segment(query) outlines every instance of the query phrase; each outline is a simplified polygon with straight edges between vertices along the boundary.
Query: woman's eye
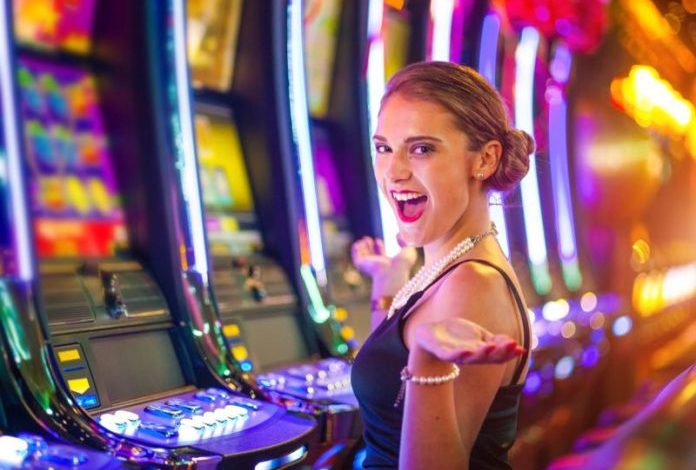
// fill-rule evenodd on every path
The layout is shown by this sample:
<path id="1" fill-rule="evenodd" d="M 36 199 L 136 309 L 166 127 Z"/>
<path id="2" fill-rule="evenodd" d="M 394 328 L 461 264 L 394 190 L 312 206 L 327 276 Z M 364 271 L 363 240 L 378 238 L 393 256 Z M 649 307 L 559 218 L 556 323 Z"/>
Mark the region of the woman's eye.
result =
<path id="1" fill-rule="evenodd" d="M 384 144 L 375 144 L 375 150 L 377 154 L 386 153 L 390 151 L 390 150 L 388 146 Z"/>
<path id="2" fill-rule="evenodd" d="M 426 145 L 417 145 L 413 147 L 412 146 L 411 152 L 412 154 L 419 155 L 426 155 L 433 152 L 434 149 L 430 146 Z"/>

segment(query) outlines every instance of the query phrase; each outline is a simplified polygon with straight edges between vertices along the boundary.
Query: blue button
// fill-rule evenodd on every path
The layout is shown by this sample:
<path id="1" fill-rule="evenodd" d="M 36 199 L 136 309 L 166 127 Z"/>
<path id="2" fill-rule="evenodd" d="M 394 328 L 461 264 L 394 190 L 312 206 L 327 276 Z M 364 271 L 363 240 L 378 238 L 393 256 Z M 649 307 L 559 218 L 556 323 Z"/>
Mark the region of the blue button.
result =
<path id="1" fill-rule="evenodd" d="M 195 394 L 195 398 L 206 402 L 212 402 L 216 401 L 217 397 L 214 395 L 201 391 L 202 392 L 198 392 Z"/>
<path id="2" fill-rule="evenodd" d="M 179 399 L 171 399 L 166 402 L 166 404 L 172 407 L 179 409 L 184 412 L 190 414 L 197 414 L 202 411 L 202 407 L 194 401 L 186 401 Z"/>
<path id="3" fill-rule="evenodd" d="M 170 438 L 178 435 L 178 431 L 176 427 L 167 425 L 150 422 L 144 422 L 140 424 L 139 430 L 159 437 Z"/>
<path id="4" fill-rule="evenodd" d="M 79 405 L 83 408 L 88 409 L 98 407 L 100 403 L 98 398 L 96 394 L 88 394 L 84 395 L 76 395 L 75 398 Z"/>
<path id="5" fill-rule="evenodd" d="M 70 467 L 75 467 L 83 465 L 89 460 L 84 453 L 73 450 L 64 446 L 57 446 L 55 447 L 51 447 L 41 455 L 40 459 L 44 461 L 49 462 L 57 466 Z"/>
<path id="6" fill-rule="evenodd" d="M 226 400 L 230 398 L 230 394 L 225 391 L 220 389 L 214 388 L 209 388 L 205 391 L 209 394 L 217 397 L 222 400 Z"/>
<path id="7" fill-rule="evenodd" d="M 183 412 L 180 410 L 171 406 L 158 404 L 151 404 L 153 405 L 148 405 L 145 409 L 146 412 L 154 415 L 169 419 L 175 419 L 183 417 Z"/>

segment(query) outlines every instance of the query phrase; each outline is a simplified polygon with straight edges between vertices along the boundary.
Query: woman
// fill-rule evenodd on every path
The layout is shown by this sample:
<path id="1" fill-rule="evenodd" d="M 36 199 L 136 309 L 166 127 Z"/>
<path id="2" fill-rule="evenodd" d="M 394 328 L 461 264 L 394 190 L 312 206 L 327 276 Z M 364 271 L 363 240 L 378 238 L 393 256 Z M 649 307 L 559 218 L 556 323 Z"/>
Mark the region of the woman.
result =
<path id="1" fill-rule="evenodd" d="M 509 127 L 506 111 L 498 93 L 473 69 L 449 63 L 434 62 L 413 64 L 398 72 L 390 81 L 382 101 L 374 140 L 376 181 L 397 215 L 401 239 L 406 245 L 424 248 L 425 267 L 408 281 L 411 258 L 407 251 L 392 259 L 384 256 L 381 242 L 366 237 L 353 244 L 353 263 L 373 278 L 373 331 L 355 359 L 351 378 L 365 424 L 366 468 L 509 468 L 506 452 L 514 439 L 519 396 L 528 364 L 529 328 L 526 310 L 516 277 L 497 242 L 488 211 L 488 192 L 511 190 L 526 173 L 534 146 L 531 136 Z"/>

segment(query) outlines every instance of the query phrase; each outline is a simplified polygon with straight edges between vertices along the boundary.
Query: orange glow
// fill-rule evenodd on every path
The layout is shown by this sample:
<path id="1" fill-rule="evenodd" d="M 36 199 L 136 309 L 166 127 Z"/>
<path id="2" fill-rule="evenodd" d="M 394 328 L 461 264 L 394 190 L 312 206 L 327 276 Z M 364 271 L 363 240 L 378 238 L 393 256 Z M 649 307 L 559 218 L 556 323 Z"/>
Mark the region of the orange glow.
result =
<path id="1" fill-rule="evenodd" d="M 666 20 L 655 5 L 649 0 L 620 0 L 621 7 L 630 14 L 639 27 L 643 29 L 646 35 L 662 42 L 667 50 L 671 52 L 680 64 L 686 71 L 691 73 L 696 72 L 696 58 L 694 55 L 674 33 Z"/>
<path id="2" fill-rule="evenodd" d="M 662 79 L 654 68 L 642 65 L 637 65 L 632 67 L 628 77 L 614 79 L 611 84 L 610 89 L 612 100 L 641 126 L 646 128 L 651 127 L 677 138 L 683 138 L 692 156 L 696 159 L 696 111 L 693 104 L 689 100 L 685 99 L 666 80 Z"/>
<path id="3" fill-rule="evenodd" d="M 665 270 L 639 274 L 634 281 L 632 297 L 633 305 L 641 316 L 651 316 L 666 308 L 688 300 L 696 296 L 696 263 L 673 267 Z"/>
<path id="4" fill-rule="evenodd" d="M 385 0 L 385 5 L 394 9 L 399 10 L 403 9 L 405 4 L 405 0 Z"/>

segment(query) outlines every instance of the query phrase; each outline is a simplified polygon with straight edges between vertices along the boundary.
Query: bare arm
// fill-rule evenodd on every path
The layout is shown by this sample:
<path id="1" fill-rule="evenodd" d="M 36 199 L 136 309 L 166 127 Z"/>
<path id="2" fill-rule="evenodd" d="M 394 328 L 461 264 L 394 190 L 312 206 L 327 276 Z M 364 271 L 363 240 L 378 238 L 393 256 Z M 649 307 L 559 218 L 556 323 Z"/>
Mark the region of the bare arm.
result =
<path id="1" fill-rule="evenodd" d="M 501 363 L 521 353 L 521 349 L 509 339 L 486 341 L 485 334 L 480 337 L 478 346 L 467 339 L 468 331 L 457 332 L 453 326 L 483 325 L 488 330 L 516 337 L 515 311 L 506 294 L 505 282 L 494 276 L 481 275 L 477 267 L 463 265 L 443 280 L 417 308 L 407 322 L 405 336 L 410 352 L 408 366 L 410 373 L 420 376 L 442 376 L 452 372 L 452 361 L 462 360 L 466 363 L 482 363 L 487 365 L 463 365 L 459 377 L 453 382 L 432 386 L 407 383 L 400 456 L 400 468 L 414 469 L 427 468 L 468 468 L 471 451 L 484 419 L 498 389 L 511 374 L 515 363 Z"/>
<path id="2" fill-rule="evenodd" d="M 372 308 L 371 332 L 386 318 L 389 305 L 380 300 L 393 297 L 404 284 L 408 281 L 411 268 L 418 257 L 414 248 L 404 248 L 400 253 L 393 257 L 386 256 L 383 241 L 369 237 L 364 237 L 354 242 L 352 249 L 353 264 L 361 271 L 369 276 L 372 281 L 372 297 L 373 305 L 382 303 L 382 308 Z"/>

